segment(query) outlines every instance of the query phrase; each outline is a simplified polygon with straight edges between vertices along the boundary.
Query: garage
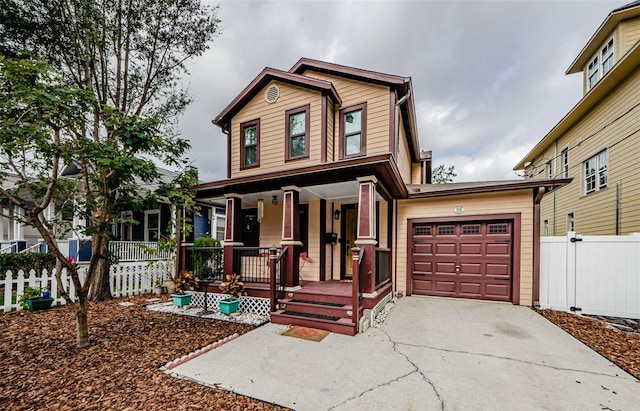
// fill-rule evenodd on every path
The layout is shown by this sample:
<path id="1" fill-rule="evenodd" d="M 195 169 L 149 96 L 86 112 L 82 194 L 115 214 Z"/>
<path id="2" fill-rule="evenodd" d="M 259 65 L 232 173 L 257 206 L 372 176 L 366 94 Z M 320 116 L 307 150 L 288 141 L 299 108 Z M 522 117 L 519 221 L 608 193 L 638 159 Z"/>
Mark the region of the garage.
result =
<path id="1" fill-rule="evenodd" d="M 411 293 L 419 295 L 442 296 L 512 302 L 514 298 L 514 290 L 520 284 L 515 284 L 514 265 L 514 219 L 487 217 L 449 219 L 414 220 L 409 223 L 409 261 L 411 276 Z"/>

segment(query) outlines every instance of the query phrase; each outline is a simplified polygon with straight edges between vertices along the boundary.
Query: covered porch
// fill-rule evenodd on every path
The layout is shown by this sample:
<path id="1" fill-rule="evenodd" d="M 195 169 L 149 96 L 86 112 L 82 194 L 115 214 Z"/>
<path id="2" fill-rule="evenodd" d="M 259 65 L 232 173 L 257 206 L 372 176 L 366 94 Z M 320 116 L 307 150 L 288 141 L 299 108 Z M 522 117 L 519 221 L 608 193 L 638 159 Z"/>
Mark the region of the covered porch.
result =
<path id="1" fill-rule="evenodd" d="M 225 205 L 227 218 L 223 246 L 219 251 L 222 269 L 218 269 L 216 274 L 221 280 L 222 274 L 240 274 L 245 284 L 248 295 L 271 299 L 271 322 L 310 326 L 353 335 L 365 326 L 373 309 L 392 293 L 392 261 L 394 201 L 389 186 L 374 173 L 366 175 L 343 174 L 333 182 L 325 181 L 321 172 L 312 178 L 300 179 L 290 175 L 260 184 L 253 181 L 231 184 L 227 181 L 218 183 L 219 187 L 212 187 L 213 183 L 196 187 L 199 199 Z M 193 258 L 199 251 L 186 247 L 183 252 L 185 269 Z M 208 288 L 213 292 L 218 291 L 215 283 Z"/>

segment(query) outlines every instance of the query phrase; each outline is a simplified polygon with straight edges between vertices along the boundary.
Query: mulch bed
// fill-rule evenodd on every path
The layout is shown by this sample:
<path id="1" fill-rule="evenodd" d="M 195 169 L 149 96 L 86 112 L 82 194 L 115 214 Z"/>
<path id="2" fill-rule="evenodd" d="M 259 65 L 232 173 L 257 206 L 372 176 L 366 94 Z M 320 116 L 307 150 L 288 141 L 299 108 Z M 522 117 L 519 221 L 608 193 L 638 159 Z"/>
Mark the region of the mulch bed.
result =
<path id="1" fill-rule="evenodd" d="M 244 410 L 283 410 L 283 408 L 222 390 L 218 390 L 172 377 L 158 369 L 168 362 L 235 333 L 242 334 L 252 330 L 254 326 L 148 311 L 144 306 L 146 299 L 156 297 L 150 295 L 115 299 L 110 302 L 92 304 L 89 315 L 91 346 L 82 350 L 75 347 L 75 316 L 72 309 L 63 307 L 37 312 L 23 311 L 0 314 L 0 349 L 2 361 L 0 368 L 0 408 L 6 410 L 172 410 L 205 409 Z M 135 306 L 125 307 L 118 304 L 125 301 L 134 302 Z"/>
<path id="2" fill-rule="evenodd" d="M 640 334 L 638 333 L 615 330 L 608 326 L 606 322 L 591 318 L 558 311 L 546 310 L 539 310 L 540 314 L 597 352 L 640 380 Z"/>

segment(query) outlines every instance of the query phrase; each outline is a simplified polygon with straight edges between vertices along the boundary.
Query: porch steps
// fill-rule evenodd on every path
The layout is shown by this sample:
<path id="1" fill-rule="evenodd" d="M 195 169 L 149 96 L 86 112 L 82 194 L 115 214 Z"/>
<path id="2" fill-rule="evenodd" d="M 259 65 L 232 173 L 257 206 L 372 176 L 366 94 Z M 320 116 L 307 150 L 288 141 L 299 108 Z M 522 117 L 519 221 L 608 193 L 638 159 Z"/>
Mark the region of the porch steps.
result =
<path id="1" fill-rule="evenodd" d="M 279 300 L 277 311 L 271 313 L 271 322 L 278 324 L 296 325 L 325 330 L 341 334 L 355 335 L 357 328 L 351 317 L 352 311 L 351 297 L 346 295 L 329 294 L 303 290 L 286 292 L 285 298 Z"/>

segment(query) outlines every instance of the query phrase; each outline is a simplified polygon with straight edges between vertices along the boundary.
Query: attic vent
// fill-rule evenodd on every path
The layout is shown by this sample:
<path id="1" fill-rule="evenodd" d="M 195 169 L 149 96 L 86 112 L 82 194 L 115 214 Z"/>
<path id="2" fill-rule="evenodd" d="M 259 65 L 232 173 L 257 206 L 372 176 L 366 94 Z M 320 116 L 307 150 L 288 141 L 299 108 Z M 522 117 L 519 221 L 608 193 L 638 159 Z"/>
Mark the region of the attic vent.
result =
<path id="1" fill-rule="evenodd" d="M 265 95 L 265 101 L 270 104 L 275 103 L 279 97 L 280 90 L 279 89 L 276 85 L 272 85 L 266 90 Z"/>

